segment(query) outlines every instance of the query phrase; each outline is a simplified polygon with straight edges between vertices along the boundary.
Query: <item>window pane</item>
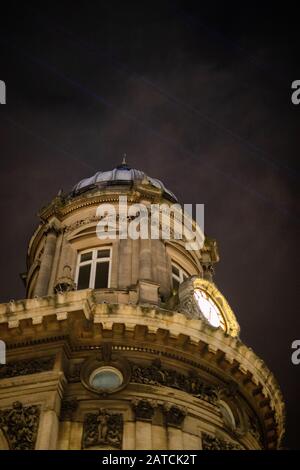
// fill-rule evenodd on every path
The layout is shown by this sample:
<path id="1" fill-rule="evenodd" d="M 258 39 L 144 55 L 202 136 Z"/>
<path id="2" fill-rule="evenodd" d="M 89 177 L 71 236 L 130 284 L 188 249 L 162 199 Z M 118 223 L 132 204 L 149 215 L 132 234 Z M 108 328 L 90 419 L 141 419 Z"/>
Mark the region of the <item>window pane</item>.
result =
<path id="1" fill-rule="evenodd" d="M 79 273 L 77 287 L 78 290 L 83 289 L 85 289 L 89 287 L 90 276 L 91 268 L 91 264 L 86 264 L 88 265 L 80 266 L 79 271 Z"/>
<path id="2" fill-rule="evenodd" d="M 110 256 L 110 250 L 108 249 L 104 249 L 102 250 L 98 250 L 97 257 L 98 258 L 109 258 Z"/>
<path id="3" fill-rule="evenodd" d="M 89 253 L 85 253 L 81 254 L 80 260 L 81 262 L 91 260 L 92 258 L 92 252 L 87 252 Z"/>
<path id="4" fill-rule="evenodd" d="M 178 280 L 174 278 L 173 279 L 173 289 L 178 290 L 180 284 Z"/>
<path id="5" fill-rule="evenodd" d="M 95 289 L 100 288 L 104 288 L 108 287 L 108 280 L 109 266 L 109 262 L 98 262 L 96 266 L 95 288 Z"/>
<path id="6" fill-rule="evenodd" d="M 177 276 L 179 276 L 179 270 L 176 266 L 172 265 L 172 273 L 176 275 Z"/>

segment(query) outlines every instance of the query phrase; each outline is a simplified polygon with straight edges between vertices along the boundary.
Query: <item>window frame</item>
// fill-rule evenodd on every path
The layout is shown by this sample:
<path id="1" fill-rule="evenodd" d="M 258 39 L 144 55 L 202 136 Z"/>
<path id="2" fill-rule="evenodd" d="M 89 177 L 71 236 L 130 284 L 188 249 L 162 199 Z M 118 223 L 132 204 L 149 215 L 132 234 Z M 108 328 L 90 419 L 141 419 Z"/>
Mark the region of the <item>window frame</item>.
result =
<path id="1" fill-rule="evenodd" d="M 190 277 L 190 276 L 179 264 L 172 260 L 171 261 L 171 267 L 172 285 L 173 289 L 175 289 L 173 281 L 175 279 L 179 284 L 179 285 L 184 281 Z M 174 273 L 173 272 L 173 265 L 179 272 L 179 276 L 178 276 Z M 185 275 L 185 279 L 184 277 Z"/>
<path id="2" fill-rule="evenodd" d="M 97 264 L 100 263 L 107 262 L 109 263 L 108 274 L 108 279 L 107 286 L 102 289 L 110 288 L 111 282 L 112 255 L 112 246 L 100 246 L 79 251 L 77 257 L 76 273 L 75 278 L 76 286 L 76 290 L 78 290 L 78 283 L 80 268 L 82 266 L 91 265 L 90 277 L 89 282 L 89 286 L 85 288 L 95 289 L 96 272 Z M 80 261 L 81 255 L 92 251 L 92 259 L 85 261 Z M 104 250 L 109 250 L 109 257 L 98 258 L 98 251 Z M 101 289 L 100 287 L 96 289 Z"/>

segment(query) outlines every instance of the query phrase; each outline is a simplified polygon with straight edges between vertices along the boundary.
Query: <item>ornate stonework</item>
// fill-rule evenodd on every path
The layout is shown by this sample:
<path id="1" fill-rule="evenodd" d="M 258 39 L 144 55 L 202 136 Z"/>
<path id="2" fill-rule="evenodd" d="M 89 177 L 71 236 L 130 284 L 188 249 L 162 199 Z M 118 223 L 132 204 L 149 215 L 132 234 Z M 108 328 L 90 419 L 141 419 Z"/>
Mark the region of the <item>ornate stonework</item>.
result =
<path id="1" fill-rule="evenodd" d="M 47 371 L 52 369 L 55 361 L 55 357 L 40 358 L 10 362 L 5 365 L 0 367 L 0 379 L 18 376 L 32 374 Z"/>
<path id="2" fill-rule="evenodd" d="M 132 373 L 131 380 L 132 382 L 153 385 L 165 386 L 178 389 L 194 395 L 194 396 L 208 401 L 215 404 L 218 396 L 218 390 L 211 385 L 205 384 L 198 376 L 193 373 L 189 375 L 185 375 L 175 370 L 163 368 L 159 359 L 155 359 L 150 366 L 139 366 L 135 364 L 132 367 Z"/>
<path id="3" fill-rule="evenodd" d="M 122 166 L 122 185 L 114 176 L 119 173 L 118 167 L 110 172 L 112 179 L 96 187 L 89 185 L 65 196 L 59 195 L 39 213 L 41 222 L 30 241 L 27 254 L 27 274 L 22 276 L 26 284 L 26 298 L 0 304 L 0 338 L 6 343 L 9 363 L 0 369 L 0 426 L 0 447 L 48 449 L 112 448 L 133 449 L 199 449 L 202 434 L 204 448 L 280 449 L 285 426 L 284 402 L 277 381 L 264 362 L 239 339 L 239 325 L 228 303 L 213 282 L 213 268 L 219 258 L 216 240 L 206 238 L 202 249 L 191 251 L 186 249 L 185 240 L 166 240 L 162 238 L 160 222 L 158 239 L 128 239 L 100 240 L 96 233 L 99 204 L 112 204 L 119 216 L 119 197 L 127 196 L 128 206 L 144 202 L 148 209 L 154 204 L 163 204 L 170 208 L 172 201 L 162 189 L 133 179 L 128 183 L 127 167 Z M 205 291 L 225 319 L 220 327 L 209 320 L 199 302 L 195 303 L 194 289 Z M 105 262 L 98 257 L 98 249 L 110 252 Z M 18 402 L 8 409 L 21 395 L 23 406 Z M 98 411 L 99 403 L 105 408 Z"/>
<path id="4" fill-rule="evenodd" d="M 142 399 L 136 399 L 132 401 L 132 407 L 135 413 L 135 418 L 138 420 L 147 421 L 151 421 L 153 417 L 155 410 L 156 407 L 157 409 L 157 404 L 156 402 L 152 400 Z"/>
<path id="5" fill-rule="evenodd" d="M 97 413 L 89 413 L 85 415 L 83 426 L 82 448 L 88 448 L 94 446 L 109 446 L 121 449 L 123 432 L 123 416 L 119 413 L 111 413 L 104 409 L 100 409 Z"/>
<path id="6" fill-rule="evenodd" d="M 186 417 L 187 413 L 187 409 L 174 405 L 167 403 L 169 404 L 164 404 L 162 408 L 164 417 L 165 418 L 165 422 L 167 426 L 172 426 L 174 427 L 181 428 L 185 417 Z"/>
<path id="7" fill-rule="evenodd" d="M 206 433 L 202 433 L 202 446 L 203 450 L 244 450 L 242 446 L 241 446 L 237 443 L 230 442 L 223 439 L 212 436 Z"/>
<path id="8" fill-rule="evenodd" d="M 8 441 L 9 447 L 12 450 L 30 450 L 34 449 L 37 435 L 39 416 L 40 412 L 38 406 L 28 406 L 24 407 L 22 403 L 18 402 L 14 402 L 12 408 L 7 410 L 0 410 L 0 427 Z"/>

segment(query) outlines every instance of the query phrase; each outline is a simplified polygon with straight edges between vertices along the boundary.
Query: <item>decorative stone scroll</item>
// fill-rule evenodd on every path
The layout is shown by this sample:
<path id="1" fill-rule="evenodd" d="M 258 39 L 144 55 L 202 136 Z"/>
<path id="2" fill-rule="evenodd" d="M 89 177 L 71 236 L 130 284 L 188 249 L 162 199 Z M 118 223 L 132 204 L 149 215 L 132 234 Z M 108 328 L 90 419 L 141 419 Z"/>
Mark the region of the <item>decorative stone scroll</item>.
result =
<path id="1" fill-rule="evenodd" d="M 122 445 L 123 427 L 123 415 L 119 413 L 111 413 L 104 409 L 100 409 L 97 413 L 89 413 L 85 415 L 83 427 L 83 431 L 82 448 L 88 448 L 94 446 L 111 446 L 120 449 Z"/>
<path id="2" fill-rule="evenodd" d="M 54 366 L 55 356 L 50 357 L 16 361 L 8 363 L 0 368 L 0 379 L 27 375 L 51 370 Z"/>
<path id="3" fill-rule="evenodd" d="M 34 405 L 25 407 L 22 403 L 17 401 L 13 403 L 12 408 L 7 410 L 0 410 L 0 426 L 8 442 L 10 450 L 30 450 L 34 449 L 37 435 L 40 411 L 38 406 Z"/>
<path id="4" fill-rule="evenodd" d="M 202 446 L 203 450 L 244 450 L 242 446 L 237 443 L 230 442 L 223 439 L 212 436 L 206 433 L 202 433 Z"/>
<path id="5" fill-rule="evenodd" d="M 159 359 L 155 359 L 150 366 L 146 366 L 132 365 L 132 369 L 131 382 L 152 385 L 165 386 L 181 390 L 191 394 L 196 397 L 200 398 L 215 404 L 218 398 L 218 391 L 216 387 L 203 383 L 199 377 L 194 373 L 190 373 L 189 375 L 185 375 L 174 370 L 163 368 Z"/>

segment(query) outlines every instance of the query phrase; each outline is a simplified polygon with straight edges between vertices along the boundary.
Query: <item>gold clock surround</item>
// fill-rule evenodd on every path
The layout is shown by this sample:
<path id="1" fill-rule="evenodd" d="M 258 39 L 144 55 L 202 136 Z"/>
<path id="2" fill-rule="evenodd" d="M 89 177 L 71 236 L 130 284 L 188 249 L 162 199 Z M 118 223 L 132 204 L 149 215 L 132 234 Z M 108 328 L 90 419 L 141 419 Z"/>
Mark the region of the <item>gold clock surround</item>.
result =
<path id="1" fill-rule="evenodd" d="M 198 310 L 198 306 L 196 306 L 196 301 L 194 298 L 194 291 L 197 289 L 205 291 L 209 297 L 213 300 L 220 312 L 224 320 L 225 326 L 225 332 L 231 336 L 235 337 L 239 335 L 240 328 L 233 312 L 227 301 L 223 295 L 213 283 L 207 280 L 197 276 L 192 276 L 179 286 L 179 292 L 180 310 L 189 315 L 193 315 L 193 311 Z"/>

